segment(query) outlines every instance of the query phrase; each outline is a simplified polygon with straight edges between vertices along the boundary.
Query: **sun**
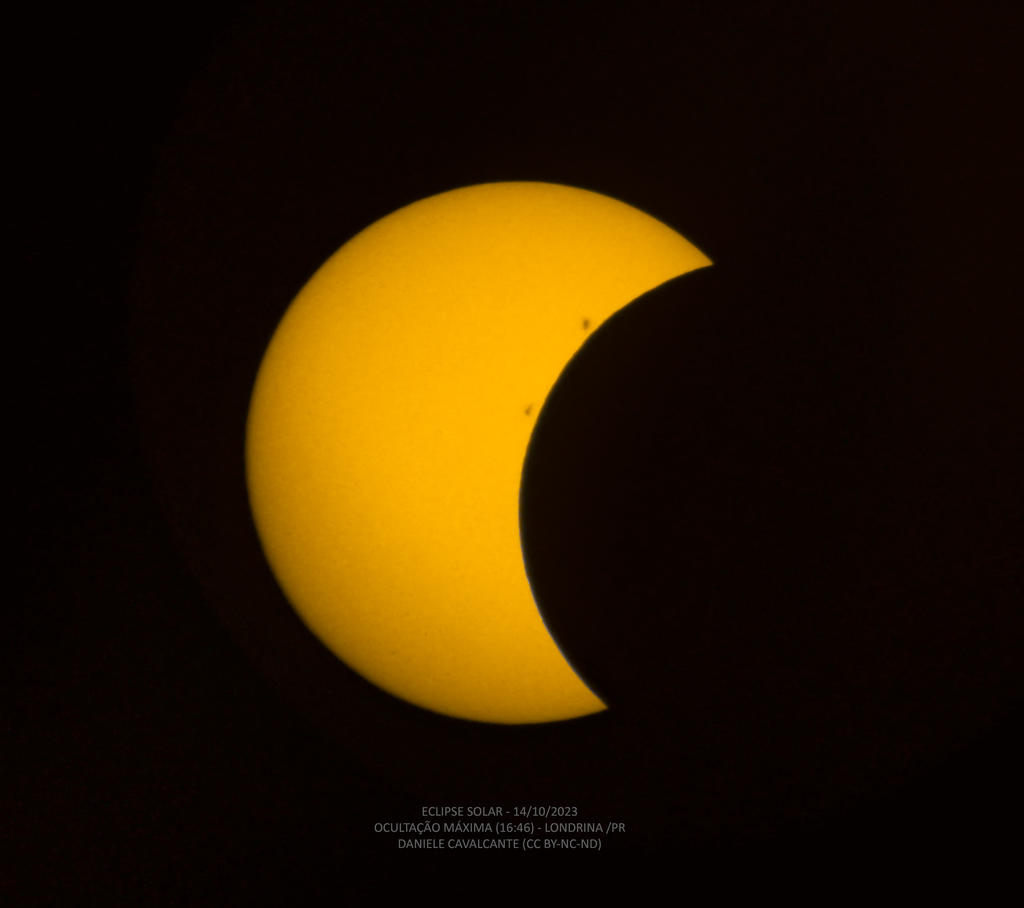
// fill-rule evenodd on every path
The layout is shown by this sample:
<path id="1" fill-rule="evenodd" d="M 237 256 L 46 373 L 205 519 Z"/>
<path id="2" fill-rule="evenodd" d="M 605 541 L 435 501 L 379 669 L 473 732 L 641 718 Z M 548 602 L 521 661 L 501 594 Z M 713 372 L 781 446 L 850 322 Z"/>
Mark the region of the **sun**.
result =
<path id="1" fill-rule="evenodd" d="M 518 501 L 522 465 L 535 420 L 560 372 L 592 332 L 616 310 L 663 282 L 711 262 L 681 235 L 633 206 L 590 191 L 548 183 L 493 183 L 458 189 L 416 202 L 374 223 L 343 246 L 309 281 L 286 312 L 266 352 L 254 387 L 247 428 L 246 461 L 251 507 L 265 554 L 286 596 L 308 627 L 346 664 L 382 689 L 425 708 L 460 718 L 502 723 L 544 722 L 587 715 L 605 708 L 568 664 L 544 625 L 525 574 L 519 538 Z"/>

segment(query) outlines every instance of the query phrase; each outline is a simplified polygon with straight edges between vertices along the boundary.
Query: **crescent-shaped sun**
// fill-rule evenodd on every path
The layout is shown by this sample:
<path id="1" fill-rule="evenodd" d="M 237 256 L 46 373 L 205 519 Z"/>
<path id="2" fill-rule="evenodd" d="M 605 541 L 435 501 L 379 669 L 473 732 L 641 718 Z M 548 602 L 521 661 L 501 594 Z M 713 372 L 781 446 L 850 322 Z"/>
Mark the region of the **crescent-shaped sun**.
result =
<path id="1" fill-rule="evenodd" d="M 537 415 L 561 371 L 590 333 L 619 308 L 667 280 L 711 262 L 676 231 L 635 208 L 594 192 L 547 183 L 493 183 L 458 189 L 416 202 L 378 221 L 349 241 L 318 270 L 286 312 L 264 356 L 252 396 L 246 438 L 247 481 L 256 528 L 277 582 L 304 622 L 335 655 L 375 685 L 412 703 L 449 716 L 496 723 L 534 723 L 578 717 L 605 708 L 569 666 L 543 624 L 525 573 L 519 539 L 518 500 L 523 461 Z"/>

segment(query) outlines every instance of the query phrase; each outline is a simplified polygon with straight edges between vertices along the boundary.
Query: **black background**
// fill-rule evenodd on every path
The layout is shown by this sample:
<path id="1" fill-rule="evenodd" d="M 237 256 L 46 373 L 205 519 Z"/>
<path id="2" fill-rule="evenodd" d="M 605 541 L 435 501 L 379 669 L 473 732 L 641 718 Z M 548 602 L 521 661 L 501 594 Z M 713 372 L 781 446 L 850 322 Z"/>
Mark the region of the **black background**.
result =
<path id="1" fill-rule="evenodd" d="M 402 853 L 372 823 L 416 818 L 425 799 L 572 793 L 586 819 L 628 819 L 631 835 L 599 855 L 539 855 L 582 893 L 598 874 L 679 863 L 692 875 L 805 874 L 808 864 L 844 875 L 930 869 L 982 858 L 990 872 L 1009 866 L 1019 815 L 1022 515 L 1020 229 L 1019 15 L 993 5 L 769 6 L 478 4 L 431 9 L 381 2 L 374 5 L 166 8 L 139 14 L 113 7 L 34 25 L 25 34 L 15 97 L 12 250 L 21 288 L 9 299 L 14 523 L 5 744 L 3 885 L 22 903 L 318 903 L 404 885 L 470 891 L 482 867 L 515 879 L 514 859 Z M 641 207 L 687 235 L 717 263 L 664 288 L 598 332 L 558 385 L 538 423 L 523 490 L 524 546 L 547 619 L 578 666 L 616 708 L 579 729 L 482 730 L 397 705 L 329 662 L 277 599 L 247 524 L 238 443 L 250 381 L 282 308 L 328 254 L 361 228 L 405 203 L 461 184 L 533 178 L 593 188 Z"/>

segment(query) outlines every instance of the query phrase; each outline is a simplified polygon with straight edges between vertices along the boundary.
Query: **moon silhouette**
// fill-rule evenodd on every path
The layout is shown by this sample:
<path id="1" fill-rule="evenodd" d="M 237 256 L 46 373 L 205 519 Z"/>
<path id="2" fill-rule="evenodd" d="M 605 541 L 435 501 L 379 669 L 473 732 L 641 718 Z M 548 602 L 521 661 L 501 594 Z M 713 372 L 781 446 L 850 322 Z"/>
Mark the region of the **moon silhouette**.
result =
<path id="1" fill-rule="evenodd" d="M 625 203 L 585 190 L 540 182 L 487 183 L 446 192 L 404 207 L 360 232 L 327 261 L 294 299 L 272 338 L 257 375 L 247 423 L 246 466 L 251 508 L 265 555 L 282 589 L 303 621 L 335 655 L 373 684 L 405 700 L 444 715 L 498 724 L 536 723 L 580 717 L 606 708 L 564 658 L 542 621 L 525 572 L 519 536 L 518 499 L 524 457 L 538 413 L 563 368 L 593 331 L 613 313 L 661 283 L 711 262 L 667 225 Z"/>

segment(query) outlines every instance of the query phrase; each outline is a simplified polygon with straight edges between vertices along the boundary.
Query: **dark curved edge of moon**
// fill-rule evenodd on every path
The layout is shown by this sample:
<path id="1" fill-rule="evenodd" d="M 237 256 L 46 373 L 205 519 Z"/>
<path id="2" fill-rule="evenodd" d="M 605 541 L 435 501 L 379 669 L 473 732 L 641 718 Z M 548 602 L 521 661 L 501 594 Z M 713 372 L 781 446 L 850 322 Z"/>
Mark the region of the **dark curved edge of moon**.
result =
<path id="1" fill-rule="evenodd" d="M 685 778 L 687 812 L 699 815 L 708 790 L 716 802 L 750 818 L 825 810 L 856 797 L 875 797 L 948 755 L 1020 680 L 1023 473 L 1019 470 L 1021 368 L 1005 356 L 984 358 L 939 297 L 908 307 L 899 282 L 879 286 L 870 270 L 829 283 L 827 265 L 761 260 L 742 267 L 715 265 L 669 281 L 619 311 L 595 332 L 560 375 L 538 418 L 524 467 L 519 514 L 527 572 L 546 623 L 568 659 L 596 694 L 644 728 L 645 766 L 661 780 L 674 772 Z"/>

